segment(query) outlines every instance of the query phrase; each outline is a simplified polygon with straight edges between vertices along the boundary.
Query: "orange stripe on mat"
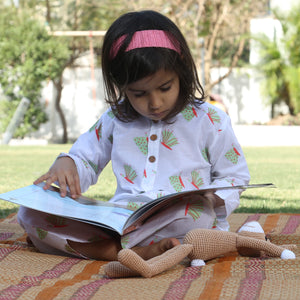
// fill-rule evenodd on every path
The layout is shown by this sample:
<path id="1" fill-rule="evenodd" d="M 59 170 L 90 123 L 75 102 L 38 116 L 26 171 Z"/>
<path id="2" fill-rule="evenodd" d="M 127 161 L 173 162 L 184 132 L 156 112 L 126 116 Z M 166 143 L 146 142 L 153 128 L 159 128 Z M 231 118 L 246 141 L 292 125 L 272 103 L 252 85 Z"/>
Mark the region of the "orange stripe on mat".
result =
<path id="1" fill-rule="evenodd" d="M 265 222 L 262 227 L 263 227 L 264 231 L 266 234 L 272 231 L 276 226 L 280 217 L 280 214 L 269 214 L 271 215 L 267 215 Z"/>
<path id="2" fill-rule="evenodd" d="M 223 285 L 226 280 L 227 279 L 231 277 L 231 268 L 232 262 L 236 260 L 237 256 L 226 256 L 228 257 L 220 258 L 218 261 L 213 267 L 213 273 L 211 279 L 208 280 L 206 284 L 204 289 L 199 298 L 199 300 L 201 299 L 218 300 L 220 297 L 221 292 L 223 288 Z"/>
<path id="3" fill-rule="evenodd" d="M 0 223 L 6 221 L 10 219 L 13 219 L 17 213 L 15 213 L 15 212 L 10 214 L 4 218 L 0 219 Z"/>
<path id="4" fill-rule="evenodd" d="M 86 265 L 85 267 L 79 274 L 75 275 L 72 279 L 60 280 L 56 282 L 53 286 L 43 289 L 36 297 L 35 299 L 38 300 L 45 300 L 45 299 L 49 300 L 54 298 L 66 287 L 74 285 L 75 283 L 90 279 L 93 275 L 98 274 L 100 269 L 103 265 L 107 263 L 108 262 L 93 261 L 92 262 Z"/>

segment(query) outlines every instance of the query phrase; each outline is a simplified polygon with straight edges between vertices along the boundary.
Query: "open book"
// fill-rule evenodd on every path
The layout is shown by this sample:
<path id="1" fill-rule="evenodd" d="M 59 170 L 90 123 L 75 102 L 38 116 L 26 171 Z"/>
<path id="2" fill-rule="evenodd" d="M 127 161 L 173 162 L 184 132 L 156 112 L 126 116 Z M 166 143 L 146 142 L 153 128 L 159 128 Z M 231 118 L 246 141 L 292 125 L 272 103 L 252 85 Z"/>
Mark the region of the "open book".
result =
<path id="1" fill-rule="evenodd" d="M 132 231 L 142 225 L 144 221 L 156 212 L 171 204 L 182 197 L 189 196 L 195 194 L 203 194 L 209 191 L 235 189 L 242 190 L 250 188 L 269 187 L 275 187 L 272 183 L 237 186 L 213 187 L 202 189 L 171 194 L 166 196 L 161 197 L 154 200 L 149 198 L 142 194 L 134 195 L 129 199 L 130 203 L 147 203 L 136 209 L 129 205 L 125 206 L 119 204 L 106 201 L 102 201 L 89 198 L 83 196 L 77 199 L 73 199 L 69 196 L 61 197 L 58 188 L 52 187 L 48 190 L 43 190 L 44 183 L 28 186 L 5 193 L 0 194 L 0 199 L 43 212 L 63 217 L 70 218 L 105 228 L 116 232 L 122 235 Z"/>

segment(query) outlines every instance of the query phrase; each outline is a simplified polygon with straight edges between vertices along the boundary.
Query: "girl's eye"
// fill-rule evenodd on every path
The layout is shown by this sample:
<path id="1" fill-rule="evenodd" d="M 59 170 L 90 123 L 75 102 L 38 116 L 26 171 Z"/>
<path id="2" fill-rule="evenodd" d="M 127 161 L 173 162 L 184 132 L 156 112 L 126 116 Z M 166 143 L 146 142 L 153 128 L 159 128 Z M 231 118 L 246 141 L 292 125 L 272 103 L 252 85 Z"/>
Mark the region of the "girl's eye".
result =
<path id="1" fill-rule="evenodd" d="M 136 93 L 135 92 L 134 97 L 138 98 L 144 96 L 145 94 L 145 92 L 141 92 L 143 93 Z"/>
<path id="2" fill-rule="evenodd" d="M 160 88 L 162 92 L 165 92 L 170 90 L 171 88 L 171 86 L 166 86 L 168 87 L 162 87 Z"/>

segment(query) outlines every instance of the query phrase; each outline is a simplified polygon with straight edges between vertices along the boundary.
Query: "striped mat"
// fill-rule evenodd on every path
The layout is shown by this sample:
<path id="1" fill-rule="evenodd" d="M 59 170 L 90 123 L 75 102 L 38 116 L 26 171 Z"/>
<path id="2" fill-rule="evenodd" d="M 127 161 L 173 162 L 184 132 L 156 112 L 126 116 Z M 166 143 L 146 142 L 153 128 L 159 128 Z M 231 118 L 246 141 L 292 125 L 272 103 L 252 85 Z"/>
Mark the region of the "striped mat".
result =
<path id="1" fill-rule="evenodd" d="M 112 279 L 104 277 L 103 268 L 106 262 L 85 260 L 42 254 L 37 252 L 26 244 L 26 237 L 23 231 L 17 223 L 14 214 L 1 221 L 0 226 L 0 299 L 42 299 L 111 299 L 115 300 L 138 299 L 168 299 L 172 300 L 179 299 L 231 299 L 264 299 L 293 299 L 300 299 L 300 236 L 300 215 L 290 214 L 233 214 L 230 218 L 231 231 L 237 231 L 245 221 L 257 220 L 269 235 L 271 241 L 277 244 L 284 244 L 293 243 L 298 244 L 297 259 L 285 261 L 275 258 L 253 258 L 239 257 L 235 252 L 227 256 L 210 261 L 204 267 L 188 267 L 188 262 L 184 261 L 168 271 L 149 279 L 139 278 Z"/>

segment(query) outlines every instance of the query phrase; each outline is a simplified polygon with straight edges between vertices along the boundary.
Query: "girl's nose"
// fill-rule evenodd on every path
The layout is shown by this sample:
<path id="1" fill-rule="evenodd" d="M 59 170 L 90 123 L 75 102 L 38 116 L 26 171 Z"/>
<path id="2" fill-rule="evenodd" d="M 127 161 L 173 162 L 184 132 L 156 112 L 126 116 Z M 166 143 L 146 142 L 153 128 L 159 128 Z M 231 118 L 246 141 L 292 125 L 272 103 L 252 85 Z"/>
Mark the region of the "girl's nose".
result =
<path id="1" fill-rule="evenodd" d="M 157 93 L 152 93 L 154 94 L 149 95 L 149 108 L 152 110 L 156 110 L 160 108 L 162 103 L 162 101 L 160 97 Z"/>

